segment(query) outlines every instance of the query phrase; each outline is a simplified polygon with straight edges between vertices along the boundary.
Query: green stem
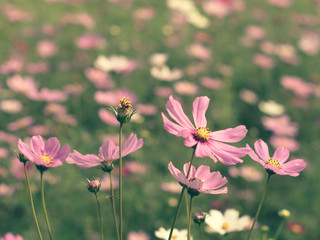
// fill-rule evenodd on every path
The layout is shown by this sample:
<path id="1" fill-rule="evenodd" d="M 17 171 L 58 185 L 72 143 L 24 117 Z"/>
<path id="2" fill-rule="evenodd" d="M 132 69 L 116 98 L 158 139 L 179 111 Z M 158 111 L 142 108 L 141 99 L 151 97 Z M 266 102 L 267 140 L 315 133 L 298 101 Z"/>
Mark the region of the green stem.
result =
<path id="1" fill-rule="evenodd" d="M 184 191 L 184 194 L 186 206 L 187 219 L 187 223 L 188 225 L 189 213 L 188 202 L 187 193 L 188 192 Z"/>
<path id="2" fill-rule="evenodd" d="M 202 224 L 199 224 L 199 228 L 200 232 L 201 240 L 203 240 L 203 231 L 201 225 Z"/>
<path id="3" fill-rule="evenodd" d="M 111 172 L 109 172 L 110 182 L 111 198 L 111 203 L 113 210 L 113 214 L 114 220 L 117 236 L 117 240 L 121 239 L 120 238 L 119 234 L 119 230 L 117 218 L 115 205 L 114 196 L 114 191 L 113 187 L 112 178 Z"/>
<path id="4" fill-rule="evenodd" d="M 259 215 L 264 199 L 266 195 L 268 184 L 270 178 L 272 174 L 273 173 L 268 173 L 268 177 L 265 185 L 264 191 L 262 197 L 260 201 L 260 203 L 255 216 L 254 221 L 250 230 L 247 240 L 249 240 L 253 229 Z"/>
<path id="5" fill-rule="evenodd" d="M 40 240 L 42 240 L 42 236 L 39 226 L 37 218 L 35 211 L 33 200 L 30 184 L 30 183 L 27 171 L 26 163 L 24 163 L 24 168 L 25 176 L 27 184 L 30 200 L 32 210 L 34 218 L 34 219 L 36 225 L 39 237 Z"/>
<path id="6" fill-rule="evenodd" d="M 100 230 L 100 239 L 103 240 L 103 229 L 102 220 L 101 211 L 100 204 L 98 196 L 98 195 L 95 191 L 96 202 L 97 200 L 98 212 L 99 216 Z"/>
<path id="7" fill-rule="evenodd" d="M 171 238 L 175 224 L 178 213 L 180 208 L 182 197 L 184 193 L 186 186 L 183 186 L 183 187 L 180 194 L 177 207 L 176 210 L 173 222 L 171 228 L 168 240 L 171 240 Z M 195 153 L 195 149 L 196 149 L 194 146 L 193 151 L 190 163 L 187 174 L 186 178 L 188 178 L 190 173 L 191 168 Z"/>
<path id="8" fill-rule="evenodd" d="M 43 209 L 45 217 L 47 227 L 49 235 L 50 240 L 54 239 L 52 237 L 52 235 L 51 230 L 48 217 L 45 203 L 44 192 L 43 174 L 43 171 L 40 171 L 41 175 L 41 193 L 42 201 Z"/>
<path id="9" fill-rule="evenodd" d="M 122 217 L 123 213 L 122 204 L 122 125 L 123 127 L 122 123 L 120 123 L 119 136 L 119 207 L 120 225 L 120 240 L 122 240 L 123 225 L 123 221 Z"/>
<path id="10" fill-rule="evenodd" d="M 275 240 L 278 238 L 286 222 L 286 220 L 282 220 L 282 221 L 279 226 L 275 235 L 273 238 Z"/>
<path id="11" fill-rule="evenodd" d="M 192 203 L 193 197 L 191 194 L 190 200 L 189 211 L 188 226 L 188 238 L 186 239 L 190 240 L 191 230 L 191 217 Z"/>

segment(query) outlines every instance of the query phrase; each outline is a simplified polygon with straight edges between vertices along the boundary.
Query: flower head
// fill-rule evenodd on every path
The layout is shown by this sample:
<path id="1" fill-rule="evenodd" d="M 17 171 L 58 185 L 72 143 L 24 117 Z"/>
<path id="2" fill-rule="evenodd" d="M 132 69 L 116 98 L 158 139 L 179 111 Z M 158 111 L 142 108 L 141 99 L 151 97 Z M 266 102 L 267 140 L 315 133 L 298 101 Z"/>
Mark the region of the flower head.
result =
<path id="1" fill-rule="evenodd" d="M 50 137 L 45 143 L 41 135 L 37 135 L 32 137 L 30 141 L 31 149 L 20 139 L 18 141 L 18 147 L 20 151 L 27 159 L 35 164 L 39 167 L 44 170 L 51 167 L 56 167 L 61 166 L 69 154 L 71 150 L 67 144 L 60 148 L 60 144 L 59 140 L 55 137 Z"/>
<path id="2" fill-rule="evenodd" d="M 75 164 L 81 168 L 88 168 L 96 166 L 100 166 L 105 171 L 109 172 L 114 168 L 113 161 L 119 159 L 119 147 L 115 145 L 114 141 L 106 140 L 99 149 L 99 154 L 98 156 L 91 154 L 83 155 L 75 150 L 70 155 L 66 160 L 69 164 Z M 141 148 L 143 144 L 143 140 L 141 139 L 138 140 L 136 135 L 132 133 L 123 143 L 122 154 L 123 157 Z"/>
<path id="3" fill-rule="evenodd" d="M 18 235 L 16 235 L 16 236 L 11 233 L 6 233 L 4 237 L 5 238 L 0 238 L 0 240 L 23 240 L 22 236 Z"/>
<path id="4" fill-rule="evenodd" d="M 301 171 L 303 171 L 307 163 L 302 159 L 298 159 L 292 160 L 286 163 L 289 157 L 289 152 L 286 148 L 282 147 L 278 147 L 275 151 L 272 157 L 270 157 L 268 147 L 266 143 L 260 139 L 255 142 L 254 146 L 255 148 L 255 152 L 252 150 L 249 154 L 251 158 L 255 161 L 259 162 L 269 173 L 275 173 L 279 175 L 283 175 L 298 176 Z"/>
<path id="5" fill-rule="evenodd" d="M 225 144 L 225 142 L 230 143 L 238 142 L 244 138 L 247 132 L 246 126 L 241 125 L 236 127 L 218 131 L 210 131 L 207 125 L 207 121 L 205 116 L 210 100 L 207 96 L 197 97 L 193 103 L 193 115 L 195 127 L 190 121 L 185 114 L 180 103 L 171 96 L 170 96 L 166 106 L 166 108 L 169 114 L 176 123 L 172 122 L 162 113 L 162 117 L 164 122 L 164 128 L 170 133 L 177 136 L 183 137 L 185 146 L 190 147 L 195 147 L 195 156 L 198 157 L 203 158 L 208 156 L 217 162 L 218 160 L 227 165 L 233 165 L 244 161 L 240 158 L 248 154 L 251 149 L 247 147 L 243 148 L 238 148 Z"/>
<path id="6" fill-rule="evenodd" d="M 197 212 L 197 213 L 193 215 L 193 221 L 198 224 L 203 224 L 201 223 L 205 222 L 205 220 L 208 215 L 207 213 L 201 212 Z"/>
<path id="7" fill-rule="evenodd" d="M 220 188 L 227 183 L 227 179 L 221 176 L 220 172 L 210 172 L 210 167 L 202 165 L 196 170 L 194 166 L 191 166 L 190 172 L 188 178 L 186 177 L 189 167 L 189 163 L 184 164 L 184 174 L 177 169 L 173 165 L 171 161 L 168 166 L 169 170 L 174 177 L 182 184 L 186 186 L 189 194 L 193 196 L 197 196 L 201 193 L 214 194 L 223 194 L 227 193 L 227 187 Z"/>
<path id="8" fill-rule="evenodd" d="M 112 107 L 110 108 L 113 112 L 117 120 L 122 124 L 129 122 L 136 111 L 132 106 L 130 101 L 125 97 L 124 97 L 120 99 L 120 104 L 115 108 Z"/>
<path id="9" fill-rule="evenodd" d="M 180 230 L 174 228 L 173 231 L 171 238 L 173 240 L 186 240 L 187 238 L 187 233 L 188 231 L 186 229 Z M 170 232 L 170 230 L 171 229 L 167 230 L 162 227 L 160 227 L 156 232 L 155 230 L 155 235 L 157 238 L 167 240 L 169 236 Z"/>
<path id="10" fill-rule="evenodd" d="M 245 229 L 251 222 L 251 221 L 250 217 L 246 215 L 239 218 L 239 211 L 238 211 L 234 209 L 227 209 L 223 215 L 220 211 L 212 209 L 209 212 L 208 218 L 207 216 L 206 221 L 207 226 L 206 231 L 210 233 L 218 233 L 221 235 L 223 235 L 229 232 L 241 231 Z"/>
<path id="11" fill-rule="evenodd" d="M 87 179 L 88 182 L 87 187 L 90 192 L 95 193 L 99 192 L 101 185 L 101 181 L 97 179 L 95 179 L 91 180 Z"/>

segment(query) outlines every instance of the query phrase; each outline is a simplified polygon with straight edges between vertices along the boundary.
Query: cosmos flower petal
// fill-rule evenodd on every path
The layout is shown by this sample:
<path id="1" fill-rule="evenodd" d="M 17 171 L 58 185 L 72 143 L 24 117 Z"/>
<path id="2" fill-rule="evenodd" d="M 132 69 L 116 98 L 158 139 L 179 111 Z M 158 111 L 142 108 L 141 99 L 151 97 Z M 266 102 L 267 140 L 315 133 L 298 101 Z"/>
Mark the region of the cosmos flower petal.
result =
<path id="1" fill-rule="evenodd" d="M 44 154 L 52 157 L 56 155 L 58 151 L 58 150 L 60 147 L 60 143 L 56 137 L 53 137 L 49 138 L 46 142 L 44 146 Z"/>
<path id="2" fill-rule="evenodd" d="M 44 143 L 43 138 L 39 135 L 35 135 L 37 136 L 33 136 L 30 140 L 30 145 L 31 147 L 33 152 L 37 155 L 39 155 L 43 153 Z"/>
<path id="3" fill-rule="evenodd" d="M 228 192 L 228 191 L 227 187 L 224 187 L 220 189 L 211 190 L 211 189 L 203 191 L 204 190 L 200 191 L 203 193 L 212 194 L 227 194 Z"/>
<path id="4" fill-rule="evenodd" d="M 198 143 L 194 138 L 192 134 L 187 134 L 187 136 L 184 141 L 184 145 L 188 147 L 192 147 L 196 145 Z M 199 146 L 198 144 L 197 148 Z"/>
<path id="5" fill-rule="evenodd" d="M 275 151 L 272 158 L 275 159 L 281 164 L 287 161 L 289 157 L 289 153 L 288 149 L 287 149 L 283 147 L 278 147 Z"/>
<path id="6" fill-rule="evenodd" d="M 200 97 L 197 97 L 193 103 L 193 116 L 196 128 L 201 127 L 206 127 L 207 125 L 207 121 L 205 115 L 206 111 L 207 111 L 210 100 L 208 97 L 204 96 Z"/>
<path id="7" fill-rule="evenodd" d="M 234 128 L 230 128 L 223 130 L 213 132 L 210 134 L 212 138 L 213 139 L 218 141 L 232 143 L 241 141 L 246 135 L 247 134 L 247 130 L 245 126 L 243 125 L 241 125 Z"/>
<path id="8" fill-rule="evenodd" d="M 35 155 L 34 154 L 26 144 L 20 139 L 18 141 L 18 146 L 19 150 L 29 161 L 34 162 Z"/>
<path id="9" fill-rule="evenodd" d="M 179 126 L 181 125 L 176 124 L 172 122 L 162 113 L 161 114 L 163 119 L 164 125 L 164 129 L 170 133 L 177 136 L 181 136 L 180 133 L 186 128 Z"/>
<path id="10" fill-rule="evenodd" d="M 295 159 L 283 164 L 281 167 L 284 172 L 291 174 L 298 174 L 298 176 L 300 172 L 303 171 L 307 164 L 303 159 Z"/>
<path id="11" fill-rule="evenodd" d="M 191 178 L 195 176 L 196 170 L 194 166 L 192 164 L 191 167 L 189 174 L 189 176 L 188 174 L 189 166 L 190 166 L 190 162 L 185 164 L 184 164 L 183 168 L 185 176 L 187 176 L 187 174 L 189 179 L 190 178 Z"/>
<path id="12" fill-rule="evenodd" d="M 199 142 L 196 147 L 195 156 L 201 158 L 207 157 L 211 152 L 210 148 L 207 143 L 205 143 Z"/>
<path id="13" fill-rule="evenodd" d="M 102 160 L 95 155 L 91 154 L 83 155 L 79 152 L 75 150 L 69 156 L 66 160 L 67 163 L 71 164 L 75 164 L 79 167 L 84 169 L 89 168 L 100 165 L 102 162 Z"/>
<path id="14" fill-rule="evenodd" d="M 201 165 L 201 167 L 200 165 L 196 171 L 195 176 L 196 177 L 198 177 L 204 179 L 205 181 L 207 177 L 210 177 L 210 167 L 205 165 Z"/>
<path id="15" fill-rule="evenodd" d="M 250 153 L 249 151 L 249 155 L 254 161 L 258 162 L 262 165 L 266 164 L 265 163 L 265 161 L 260 159 L 258 155 L 251 149 Z M 248 143 L 247 146 L 248 147 L 249 147 Z"/>
<path id="16" fill-rule="evenodd" d="M 143 146 L 143 139 L 140 139 L 138 140 L 136 135 L 132 133 L 131 133 L 129 137 L 124 141 L 122 151 L 122 155 L 123 157 L 139 149 Z"/>
<path id="17" fill-rule="evenodd" d="M 187 179 L 186 178 L 184 174 L 176 168 L 173 165 L 171 161 L 168 165 L 168 168 L 170 172 L 173 176 L 177 180 L 182 183 L 185 183 Z"/>
<path id="18" fill-rule="evenodd" d="M 117 159 L 119 156 L 119 147 L 115 146 L 114 142 L 110 140 L 106 140 L 99 149 L 99 153 L 102 159 L 106 161 L 111 161 Z"/>
<path id="19" fill-rule="evenodd" d="M 63 162 L 68 156 L 70 152 L 70 148 L 68 144 L 65 145 L 59 150 L 55 156 L 53 156 L 54 159 L 58 159 Z"/>
<path id="20" fill-rule="evenodd" d="M 256 152 L 261 159 L 265 161 L 269 160 L 270 158 L 268 147 L 266 143 L 261 139 L 260 139 L 256 141 L 254 145 L 255 149 Z"/>
<path id="21" fill-rule="evenodd" d="M 195 128 L 194 127 L 188 118 L 185 114 L 180 103 L 171 96 L 170 96 L 168 101 L 166 105 L 166 108 L 170 116 L 179 124 L 183 127 L 186 128 L 191 131 Z"/>

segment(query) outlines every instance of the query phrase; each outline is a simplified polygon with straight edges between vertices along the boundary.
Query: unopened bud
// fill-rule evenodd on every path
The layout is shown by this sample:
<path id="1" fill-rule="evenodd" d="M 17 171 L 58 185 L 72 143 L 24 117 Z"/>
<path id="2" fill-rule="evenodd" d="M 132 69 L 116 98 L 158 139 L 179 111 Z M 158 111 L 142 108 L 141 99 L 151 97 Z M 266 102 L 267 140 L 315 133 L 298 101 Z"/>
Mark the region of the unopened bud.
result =
<path id="1" fill-rule="evenodd" d="M 108 173 L 112 171 L 113 170 L 115 166 L 113 162 L 114 161 L 106 161 L 101 165 L 101 169 L 105 172 L 109 172 Z"/>
<path id="2" fill-rule="evenodd" d="M 96 180 L 96 179 L 90 181 L 88 178 L 88 183 L 87 187 L 90 192 L 95 193 L 99 192 L 99 191 L 101 184 L 100 180 Z"/>
<path id="3" fill-rule="evenodd" d="M 20 161 L 21 162 L 25 164 L 28 160 L 22 153 L 19 153 L 18 156 L 17 156 Z"/>
<path id="4" fill-rule="evenodd" d="M 287 209 L 283 209 L 279 211 L 278 214 L 279 216 L 284 218 L 287 219 L 289 218 L 291 214 L 290 211 L 287 210 Z"/>
<path id="5" fill-rule="evenodd" d="M 203 212 L 199 212 L 193 215 L 193 221 L 198 224 L 203 224 L 201 223 L 205 222 L 205 218 L 207 217 L 207 214 Z"/>
<path id="6" fill-rule="evenodd" d="M 130 101 L 125 97 L 124 96 L 121 100 L 120 98 L 120 104 L 115 108 L 112 107 L 110 108 L 111 110 L 114 114 L 117 120 L 122 124 L 129 122 L 136 111 L 132 106 Z"/>

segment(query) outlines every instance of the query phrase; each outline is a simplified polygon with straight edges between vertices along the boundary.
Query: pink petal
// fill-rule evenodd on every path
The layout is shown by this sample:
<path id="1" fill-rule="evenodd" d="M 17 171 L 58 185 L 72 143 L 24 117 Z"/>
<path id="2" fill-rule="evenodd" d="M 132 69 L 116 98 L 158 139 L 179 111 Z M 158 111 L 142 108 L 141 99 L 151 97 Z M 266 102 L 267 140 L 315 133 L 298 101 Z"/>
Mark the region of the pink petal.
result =
<path id="1" fill-rule="evenodd" d="M 35 155 L 34 154 L 26 144 L 20 139 L 18 141 L 18 146 L 19 150 L 29 161 L 34 162 Z"/>
<path id="2" fill-rule="evenodd" d="M 289 157 L 289 153 L 288 149 L 287 149 L 283 147 L 278 147 L 275 151 L 272 158 L 276 160 L 281 164 L 287 161 Z"/>
<path id="3" fill-rule="evenodd" d="M 56 137 L 52 137 L 50 138 L 46 141 L 46 142 L 44 146 L 44 154 L 49 155 L 47 156 L 52 156 L 52 157 L 56 155 L 60 147 L 60 143 Z"/>
<path id="4" fill-rule="evenodd" d="M 199 192 L 210 194 L 227 194 L 228 190 L 227 191 L 227 187 L 222 188 L 217 190 L 210 190 L 212 189 L 204 190 L 203 190 Z"/>
<path id="5" fill-rule="evenodd" d="M 70 148 L 68 144 L 65 145 L 59 150 L 55 156 L 53 156 L 54 159 L 58 159 L 63 162 L 68 156 L 70 152 Z"/>
<path id="6" fill-rule="evenodd" d="M 207 111 L 210 100 L 208 97 L 204 96 L 202 97 L 197 97 L 193 103 L 193 116 L 196 127 L 196 128 L 201 127 L 206 127 L 207 125 L 207 121 L 205 115 L 206 111 Z"/>
<path id="7" fill-rule="evenodd" d="M 184 182 L 186 183 L 184 184 L 190 188 L 194 189 L 199 190 L 202 188 L 203 183 L 202 181 L 198 179 L 195 179 L 191 181 L 186 180 L 188 181 Z"/>
<path id="8" fill-rule="evenodd" d="M 63 165 L 63 161 L 59 160 L 55 160 L 57 161 L 53 161 L 49 164 L 45 164 L 44 166 L 53 168 L 58 167 L 62 165 Z"/>
<path id="9" fill-rule="evenodd" d="M 265 161 L 260 159 L 256 153 L 251 149 L 250 153 L 249 151 L 249 156 L 255 161 L 259 163 L 263 166 L 265 165 Z M 249 147 L 248 143 L 247 146 L 248 147 Z"/>
<path id="10" fill-rule="evenodd" d="M 102 162 L 102 160 L 96 156 L 91 154 L 83 155 L 75 150 L 69 156 L 66 160 L 67 163 L 72 164 L 76 164 L 78 167 L 83 168 L 89 168 L 100 165 Z"/>
<path id="11" fill-rule="evenodd" d="M 189 135 L 188 133 L 184 141 L 184 145 L 188 147 L 192 147 L 196 145 L 198 142 L 194 139 L 193 134 L 189 133 Z"/>
<path id="12" fill-rule="evenodd" d="M 132 133 L 128 138 L 124 141 L 122 151 L 122 155 L 123 157 L 139 149 L 143 146 L 143 139 L 140 139 L 138 140 L 136 135 Z"/>
<path id="13" fill-rule="evenodd" d="M 185 114 L 180 103 L 178 101 L 174 100 L 172 96 L 170 96 L 168 101 L 166 105 L 166 108 L 170 116 L 179 124 L 183 127 L 186 128 L 191 131 L 195 128 Z"/>
<path id="14" fill-rule="evenodd" d="M 190 162 L 185 164 L 184 164 L 183 168 L 184 172 L 184 175 L 189 177 L 186 177 L 189 179 L 195 176 L 196 171 L 194 166 L 191 165 L 191 166 L 189 174 L 188 173 L 189 168 L 190 164 Z"/>
<path id="15" fill-rule="evenodd" d="M 104 142 L 100 148 L 99 151 L 101 158 L 106 161 L 111 161 L 115 160 L 119 158 L 119 147 L 115 145 L 113 141 L 109 140 L 108 140 Z"/>
<path id="16" fill-rule="evenodd" d="M 247 134 L 247 130 L 245 126 L 243 125 L 241 125 L 234 128 L 229 128 L 224 130 L 216 131 L 215 131 L 210 134 L 212 138 L 212 139 L 223 142 L 227 142 L 232 143 L 241 141 L 246 135 Z"/>
<path id="17" fill-rule="evenodd" d="M 212 189 L 219 188 L 228 183 L 227 179 L 224 177 L 222 177 L 221 173 L 217 171 L 210 173 L 210 176 L 207 180 L 206 178 L 205 184 L 206 188 Z"/>
<path id="18" fill-rule="evenodd" d="M 211 155 L 211 150 L 208 143 L 206 143 L 198 142 L 197 146 L 196 147 L 195 156 L 199 158 L 203 158 Z"/>
<path id="19" fill-rule="evenodd" d="M 195 176 L 196 177 L 202 179 L 204 182 L 208 177 L 212 176 L 210 174 L 210 167 L 205 165 L 200 165 L 196 171 Z"/>
<path id="20" fill-rule="evenodd" d="M 176 168 L 173 165 L 171 161 L 168 165 L 168 168 L 173 177 L 177 180 L 182 183 L 185 183 L 186 182 L 186 178 L 185 175 Z"/>
<path id="21" fill-rule="evenodd" d="M 186 128 L 179 126 L 181 125 L 176 124 L 172 122 L 162 113 L 161 114 L 163 119 L 164 125 L 164 129 L 170 133 L 177 136 L 182 136 L 179 133 L 183 131 Z"/>
<path id="22" fill-rule="evenodd" d="M 32 149 L 35 154 L 39 155 L 43 153 L 42 150 L 43 152 L 44 147 L 44 143 L 43 138 L 39 135 L 35 136 L 33 136 L 30 141 L 30 144 Z"/>
<path id="23" fill-rule="evenodd" d="M 292 160 L 286 163 L 281 166 L 282 170 L 290 175 L 293 174 L 295 174 L 297 177 L 301 171 L 303 171 L 307 164 L 303 159 L 294 159 L 296 160 Z"/>
<path id="24" fill-rule="evenodd" d="M 261 159 L 265 161 L 269 160 L 270 158 L 268 147 L 267 144 L 262 140 L 260 139 L 256 141 L 254 145 L 255 149 L 256 152 Z"/>

